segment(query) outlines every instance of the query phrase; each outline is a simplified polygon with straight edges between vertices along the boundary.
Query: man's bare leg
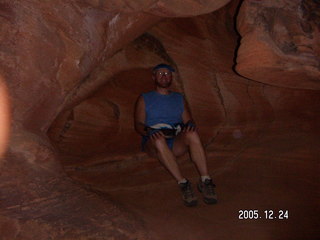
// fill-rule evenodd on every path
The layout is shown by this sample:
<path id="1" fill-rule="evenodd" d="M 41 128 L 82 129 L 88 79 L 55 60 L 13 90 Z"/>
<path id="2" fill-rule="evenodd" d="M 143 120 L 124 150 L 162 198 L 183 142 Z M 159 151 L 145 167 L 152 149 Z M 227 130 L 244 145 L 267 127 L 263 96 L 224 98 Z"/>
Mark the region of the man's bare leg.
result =
<path id="1" fill-rule="evenodd" d="M 175 142 L 174 148 L 174 152 L 178 153 L 185 148 L 185 145 L 189 146 L 191 157 L 197 168 L 201 176 L 201 179 L 198 184 L 198 190 L 202 193 L 204 202 L 208 204 L 213 204 L 217 203 L 217 198 L 216 194 L 214 190 L 215 185 L 213 183 L 211 178 L 208 173 L 207 166 L 207 162 L 206 155 L 199 136 L 195 130 L 190 131 L 186 131 L 180 134 L 177 138 Z"/>
<path id="2" fill-rule="evenodd" d="M 178 182 L 186 178 L 184 178 L 177 163 L 175 155 L 173 153 L 168 146 L 164 137 L 159 135 L 160 136 L 155 136 L 154 138 L 149 140 L 146 145 L 146 151 L 152 156 L 156 156 L 159 160 L 166 168 L 177 181 Z"/>
<path id="3" fill-rule="evenodd" d="M 197 205 L 197 198 L 194 194 L 191 184 L 187 179 L 183 177 L 180 170 L 176 160 L 176 157 L 173 152 L 168 146 L 165 137 L 160 133 L 156 133 L 151 136 L 146 145 L 147 149 L 152 153 L 157 156 L 160 161 L 172 175 L 177 181 L 180 189 L 182 193 L 182 198 L 185 205 L 189 207 Z"/>
<path id="4" fill-rule="evenodd" d="M 177 138 L 174 143 L 173 151 L 176 155 L 180 155 L 184 153 L 187 146 L 189 147 L 192 161 L 194 162 L 201 176 L 209 176 L 208 172 L 206 155 L 198 133 L 195 131 L 190 131 L 182 133 L 177 137 Z"/>

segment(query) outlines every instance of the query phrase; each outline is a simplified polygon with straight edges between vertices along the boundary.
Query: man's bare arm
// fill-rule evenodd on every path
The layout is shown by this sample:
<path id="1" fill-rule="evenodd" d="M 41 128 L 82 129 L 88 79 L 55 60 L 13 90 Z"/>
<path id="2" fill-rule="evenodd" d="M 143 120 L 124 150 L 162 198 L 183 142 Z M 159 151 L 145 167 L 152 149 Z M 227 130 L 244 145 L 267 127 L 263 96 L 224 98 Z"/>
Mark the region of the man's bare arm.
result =
<path id="1" fill-rule="evenodd" d="M 134 119 L 134 125 L 135 129 L 139 134 L 144 136 L 147 135 L 146 127 L 145 122 L 145 104 L 142 95 L 140 95 L 136 102 L 135 106 Z"/>
<path id="2" fill-rule="evenodd" d="M 192 121 L 193 123 L 193 121 L 188 105 L 186 101 L 185 100 L 184 98 L 184 110 L 182 115 L 183 123 L 185 124 L 190 121 Z"/>
<path id="3" fill-rule="evenodd" d="M 184 98 L 184 110 L 182 115 L 183 123 L 186 124 L 187 127 L 186 128 L 185 127 L 183 131 L 192 131 L 196 130 L 196 127 L 191 115 L 187 102 L 186 102 Z"/>

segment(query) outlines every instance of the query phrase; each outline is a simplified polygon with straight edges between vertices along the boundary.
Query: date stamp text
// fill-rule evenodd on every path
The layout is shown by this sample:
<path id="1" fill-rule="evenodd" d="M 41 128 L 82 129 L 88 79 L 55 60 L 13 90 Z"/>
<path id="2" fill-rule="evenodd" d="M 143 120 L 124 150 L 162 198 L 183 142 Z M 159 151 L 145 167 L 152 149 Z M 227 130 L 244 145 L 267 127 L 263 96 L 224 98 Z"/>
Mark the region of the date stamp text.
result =
<path id="1" fill-rule="evenodd" d="M 243 220 L 253 220 L 258 219 L 277 220 L 285 220 L 289 219 L 289 211 L 287 210 L 265 210 L 261 211 L 256 209 L 252 210 L 239 210 L 239 212 L 238 219 Z"/>

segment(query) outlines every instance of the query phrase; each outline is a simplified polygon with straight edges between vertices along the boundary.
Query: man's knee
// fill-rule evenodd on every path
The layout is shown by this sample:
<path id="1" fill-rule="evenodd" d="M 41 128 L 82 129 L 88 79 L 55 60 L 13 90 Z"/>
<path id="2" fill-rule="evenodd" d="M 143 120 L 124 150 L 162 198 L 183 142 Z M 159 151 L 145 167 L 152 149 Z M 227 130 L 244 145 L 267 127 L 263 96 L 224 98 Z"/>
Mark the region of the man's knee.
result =
<path id="1" fill-rule="evenodd" d="M 145 149 L 149 156 L 157 158 L 159 153 L 166 147 L 166 141 L 164 137 L 159 137 L 155 139 L 149 139 L 146 145 Z"/>
<path id="2" fill-rule="evenodd" d="M 201 143 L 199 135 L 196 131 L 189 131 L 185 133 L 185 138 L 188 145 L 194 143 Z"/>
<path id="3" fill-rule="evenodd" d="M 164 137 L 159 137 L 153 140 L 152 141 L 153 145 L 157 151 L 161 151 L 164 147 L 167 147 L 167 145 L 166 141 Z"/>

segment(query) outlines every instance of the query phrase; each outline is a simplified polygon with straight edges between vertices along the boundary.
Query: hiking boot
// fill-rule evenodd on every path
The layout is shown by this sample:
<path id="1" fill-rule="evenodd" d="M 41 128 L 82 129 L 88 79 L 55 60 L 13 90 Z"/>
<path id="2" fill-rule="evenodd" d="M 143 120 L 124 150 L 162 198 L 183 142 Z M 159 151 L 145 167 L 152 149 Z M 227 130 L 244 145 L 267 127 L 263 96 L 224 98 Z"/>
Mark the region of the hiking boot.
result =
<path id="1" fill-rule="evenodd" d="M 182 192 L 182 198 L 183 200 L 185 205 L 189 207 L 196 206 L 197 204 L 197 199 L 192 189 L 191 183 L 187 180 L 187 182 L 185 183 L 180 183 L 179 186 Z"/>
<path id="2" fill-rule="evenodd" d="M 213 204 L 217 203 L 217 196 L 214 190 L 215 186 L 215 184 L 213 184 L 212 179 L 206 179 L 203 183 L 200 178 L 200 180 L 198 184 L 198 188 L 199 192 L 201 192 L 203 196 L 203 199 L 206 204 Z"/>

